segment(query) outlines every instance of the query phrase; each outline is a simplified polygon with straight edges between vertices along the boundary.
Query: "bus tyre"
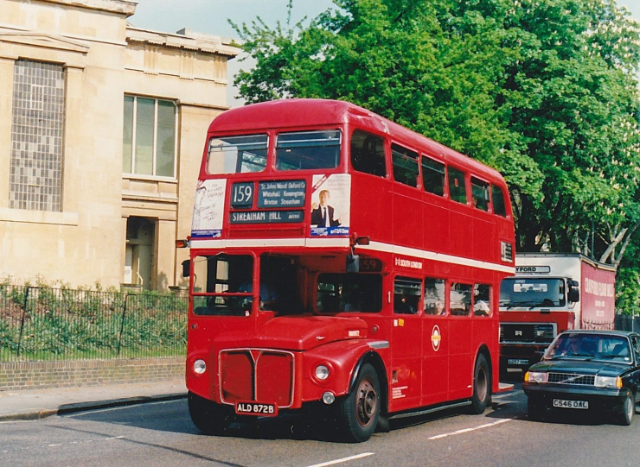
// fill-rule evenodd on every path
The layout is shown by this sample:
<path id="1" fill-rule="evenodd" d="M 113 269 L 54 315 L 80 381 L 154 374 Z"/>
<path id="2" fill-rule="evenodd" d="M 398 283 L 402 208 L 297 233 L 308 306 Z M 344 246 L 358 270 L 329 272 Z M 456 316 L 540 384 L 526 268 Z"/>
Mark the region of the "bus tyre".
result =
<path id="1" fill-rule="evenodd" d="M 212 435 L 222 435 L 226 430 L 233 420 L 233 415 L 227 407 L 215 403 L 199 396 L 189 391 L 188 396 L 188 404 L 190 416 L 194 424 L 203 434 Z"/>
<path id="2" fill-rule="evenodd" d="M 363 442 L 369 439 L 375 431 L 380 414 L 380 386 L 377 374 L 373 366 L 367 363 L 362 366 L 358 375 L 353 391 L 346 397 L 342 399 L 337 407 L 338 425 L 341 440 L 349 442 Z"/>
<path id="3" fill-rule="evenodd" d="M 621 412 L 618 416 L 620 424 L 628 426 L 632 423 L 635 412 L 635 403 L 633 394 L 628 390 L 622 407 Z"/>
<path id="4" fill-rule="evenodd" d="M 483 354 L 479 354 L 476 361 L 474 372 L 473 394 L 472 401 L 472 412 L 476 414 L 482 414 L 491 402 L 491 376 L 486 358 Z"/>

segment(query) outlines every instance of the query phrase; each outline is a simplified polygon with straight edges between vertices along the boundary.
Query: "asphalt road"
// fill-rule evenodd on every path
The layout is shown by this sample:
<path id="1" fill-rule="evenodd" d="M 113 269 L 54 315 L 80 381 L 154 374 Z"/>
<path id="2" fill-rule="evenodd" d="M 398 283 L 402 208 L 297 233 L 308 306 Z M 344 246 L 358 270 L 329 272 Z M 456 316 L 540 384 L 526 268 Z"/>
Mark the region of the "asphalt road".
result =
<path id="1" fill-rule="evenodd" d="M 480 416 L 449 412 L 393 423 L 390 433 L 376 433 L 370 441 L 360 444 L 345 444 L 325 441 L 302 418 L 290 416 L 277 419 L 263 419 L 253 425 L 233 425 L 227 437 L 211 437 L 200 435 L 190 422 L 185 400 L 172 401 L 94 411 L 34 421 L 0 423 L 0 466 L 197 466 L 201 465 L 240 466 L 394 466 L 436 466 L 440 467 L 473 466 L 640 466 L 640 413 L 630 427 L 614 425 L 605 420 L 577 417 L 562 417 L 543 422 L 529 421 L 526 416 L 526 397 L 520 389 L 494 398 L 494 407 Z"/>

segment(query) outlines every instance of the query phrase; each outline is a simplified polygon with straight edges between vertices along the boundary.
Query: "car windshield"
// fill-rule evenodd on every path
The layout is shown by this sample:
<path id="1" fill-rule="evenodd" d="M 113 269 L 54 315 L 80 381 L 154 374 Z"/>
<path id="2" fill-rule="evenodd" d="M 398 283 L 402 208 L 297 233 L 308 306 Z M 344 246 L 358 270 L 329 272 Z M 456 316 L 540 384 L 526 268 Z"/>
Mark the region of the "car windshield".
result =
<path id="1" fill-rule="evenodd" d="M 560 335 L 549 347 L 545 354 L 545 359 L 580 359 L 603 360 L 624 363 L 631 363 L 631 352 L 629 341 L 623 336 L 587 333 L 566 333 Z"/>

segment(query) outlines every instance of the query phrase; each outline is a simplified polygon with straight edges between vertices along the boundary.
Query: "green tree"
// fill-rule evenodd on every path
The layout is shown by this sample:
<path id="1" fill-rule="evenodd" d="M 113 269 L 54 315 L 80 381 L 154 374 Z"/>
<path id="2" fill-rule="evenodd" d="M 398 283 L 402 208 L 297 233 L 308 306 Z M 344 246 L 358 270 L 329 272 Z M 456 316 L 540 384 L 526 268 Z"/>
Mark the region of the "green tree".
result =
<path id="1" fill-rule="evenodd" d="M 292 1 L 289 5 L 289 21 L 272 29 L 258 18 L 250 25 L 235 26 L 247 53 L 256 60 L 256 67 L 235 77 L 242 97 L 251 102 L 290 97 L 313 97 L 342 99 L 354 102 L 500 170 L 509 184 L 516 216 L 517 248 L 521 251 L 580 251 L 602 261 L 619 265 L 640 225 L 639 193 L 640 149 L 640 105 L 636 74 L 640 58 L 640 29 L 627 13 L 612 0 L 434 0 L 425 3 L 408 0 L 334 0 L 336 7 L 307 22 L 291 24 Z"/>

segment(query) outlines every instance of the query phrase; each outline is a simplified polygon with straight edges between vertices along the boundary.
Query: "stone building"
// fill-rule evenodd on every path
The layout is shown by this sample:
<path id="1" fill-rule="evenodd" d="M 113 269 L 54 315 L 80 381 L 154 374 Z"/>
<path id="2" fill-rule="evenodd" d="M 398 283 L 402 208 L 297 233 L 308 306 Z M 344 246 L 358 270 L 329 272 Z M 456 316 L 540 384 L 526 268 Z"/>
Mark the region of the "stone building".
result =
<path id="1" fill-rule="evenodd" d="M 156 291 L 183 284 L 180 264 L 188 253 L 175 249 L 175 240 L 189 235 L 195 187 L 208 125 L 215 116 L 226 109 L 227 61 L 239 54 L 239 49 L 218 37 L 194 33 L 186 29 L 173 34 L 138 29 L 127 21 L 135 12 L 136 2 L 121 0 L 0 0 L 0 281 L 10 276 L 15 284 L 41 277 L 49 283 L 60 281 L 73 287 L 99 284 L 104 287 L 132 284 Z"/>

